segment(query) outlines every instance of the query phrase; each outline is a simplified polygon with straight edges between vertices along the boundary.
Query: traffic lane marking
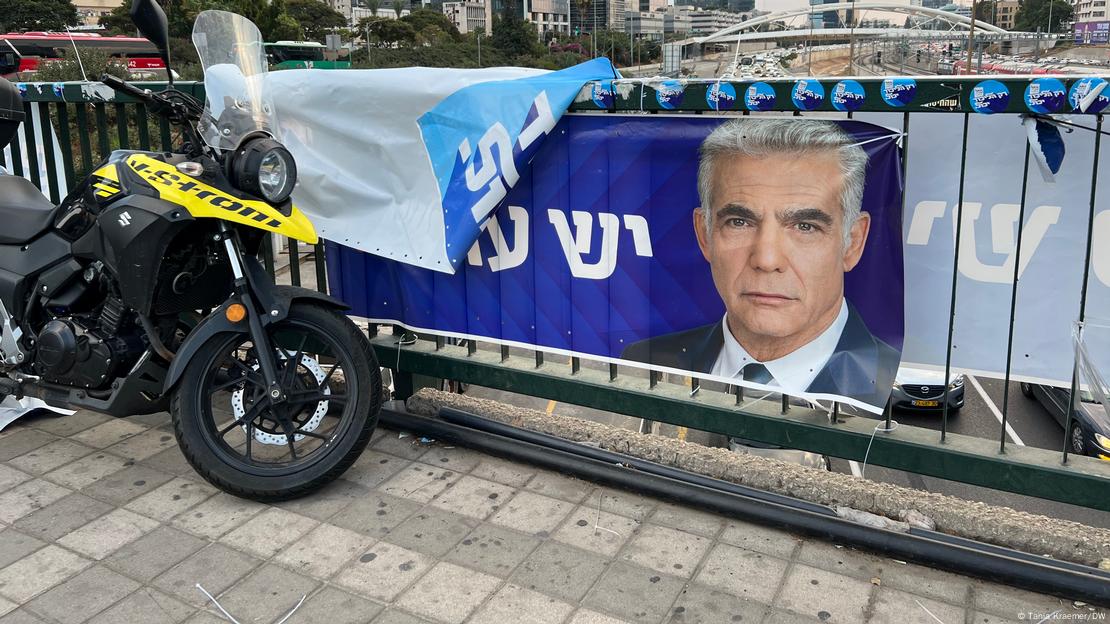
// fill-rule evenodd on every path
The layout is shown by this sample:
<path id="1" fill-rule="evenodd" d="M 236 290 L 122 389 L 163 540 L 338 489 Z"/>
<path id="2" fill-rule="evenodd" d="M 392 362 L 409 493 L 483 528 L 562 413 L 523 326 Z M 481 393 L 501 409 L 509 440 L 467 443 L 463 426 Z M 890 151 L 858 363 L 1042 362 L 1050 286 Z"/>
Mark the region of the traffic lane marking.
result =
<path id="1" fill-rule="evenodd" d="M 1021 446 L 1025 446 L 1024 442 L 1011 425 L 1008 419 L 1004 420 L 1001 412 L 985 391 L 975 376 L 968 374 L 965 377 L 980 395 L 991 412 L 996 418 L 1000 424 L 1004 424 L 1006 432 L 1013 442 Z"/>

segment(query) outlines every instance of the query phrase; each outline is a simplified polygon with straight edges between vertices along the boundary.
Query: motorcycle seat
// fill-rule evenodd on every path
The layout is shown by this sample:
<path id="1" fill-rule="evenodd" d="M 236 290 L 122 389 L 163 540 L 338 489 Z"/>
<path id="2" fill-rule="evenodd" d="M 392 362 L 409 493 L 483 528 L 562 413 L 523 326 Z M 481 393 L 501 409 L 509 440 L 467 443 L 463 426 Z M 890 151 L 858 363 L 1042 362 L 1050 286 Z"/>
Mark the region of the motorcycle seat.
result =
<path id="1" fill-rule="evenodd" d="M 23 177 L 14 175 L 0 175 L 0 231 L 0 244 L 20 244 L 30 240 L 52 226 L 56 206 L 46 198 L 36 186 Z"/>

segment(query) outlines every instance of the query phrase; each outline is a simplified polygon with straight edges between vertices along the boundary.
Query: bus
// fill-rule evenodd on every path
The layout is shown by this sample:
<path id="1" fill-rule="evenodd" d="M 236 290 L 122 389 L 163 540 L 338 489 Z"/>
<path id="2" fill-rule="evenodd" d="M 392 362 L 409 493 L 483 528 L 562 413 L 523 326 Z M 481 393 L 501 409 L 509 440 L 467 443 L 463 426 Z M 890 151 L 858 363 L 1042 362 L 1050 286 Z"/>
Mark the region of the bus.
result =
<path id="1" fill-rule="evenodd" d="M 0 76 L 6 79 L 26 81 L 34 79 L 34 73 L 41 64 L 60 59 L 66 52 L 71 53 L 75 47 L 79 50 L 88 49 L 106 50 L 110 55 L 125 60 L 132 79 L 165 78 L 165 65 L 156 47 L 146 39 L 133 37 L 103 36 L 95 33 L 75 32 L 25 32 L 0 34 Z"/>
<path id="2" fill-rule="evenodd" d="M 264 44 L 269 64 L 275 69 L 301 69 L 305 68 L 326 69 L 348 69 L 352 66 L 350 60 L 326 60 L 327 49 L 325 45 L 315 41 L 279 41 Z M 346 56 L 347 50 L 340 50 L 339 55 Z"/>

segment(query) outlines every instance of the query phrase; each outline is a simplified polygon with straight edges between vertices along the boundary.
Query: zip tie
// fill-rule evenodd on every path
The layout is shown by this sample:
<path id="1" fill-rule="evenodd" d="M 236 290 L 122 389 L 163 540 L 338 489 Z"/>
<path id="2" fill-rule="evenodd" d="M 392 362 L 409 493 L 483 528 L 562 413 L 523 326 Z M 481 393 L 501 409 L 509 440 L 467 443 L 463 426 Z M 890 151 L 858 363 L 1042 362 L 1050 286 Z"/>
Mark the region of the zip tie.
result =
<path id="1" fill-rule="evenodd" d="M 876 425 L 870 438 L 863 462 L 861 468 L 861 478 L 865 478 L 865 472 L 871 446 L 876 434 L 881 431 L 885 433 L 891 433 L 899 427 L 899 423 L 897 421 L 891 420 L 891 428 L 884 428 L 881 423 Z"/>
<path id="2" fill-rule="evenodd" d="M 920 600 L 914 599 L 915 603 L 930 616 L 937 622 L 940 624 L 945 624 L 941 619 L 934 614 L 919 601 Z"/>
<path id="3" fill-rule="evenodd" d="M 274 624 L 284 624 L 300 607 L 303 603 L 307 597 L 306 593 L 301 599 L 282 619 Z"/>
<path id="4" fill-rule="evenodd" d="M 234 624 L 242 624 L 234 618 L 231 614 L 227 612 L 213 596 L 198 583 L 194 586 L 201 591 L 223 614 L 226 618 Z"/>
<path id="5" fill-rule="evenodd" d="M 616 535 L 619 537 L 623 537 L 620 533 L 614 530 L 604 527 L 600 526 L 599 521 L 600 523 L 601 505 L 602 505 L 603 493 L 599 492 L 599 497 L 597 517 L 595 521 L 594 531 L 594 535 L 598 535 L 597 534 L 598 529 L 603 530 Z"/>

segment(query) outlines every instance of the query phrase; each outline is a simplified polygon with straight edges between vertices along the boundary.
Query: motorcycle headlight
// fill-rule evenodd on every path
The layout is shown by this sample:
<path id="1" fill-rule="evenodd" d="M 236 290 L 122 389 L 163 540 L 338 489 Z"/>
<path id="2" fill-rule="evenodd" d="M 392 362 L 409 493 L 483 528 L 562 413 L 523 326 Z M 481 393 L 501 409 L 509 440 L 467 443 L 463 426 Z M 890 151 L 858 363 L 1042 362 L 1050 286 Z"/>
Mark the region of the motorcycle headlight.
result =
<path id="1" fill-rule="evenodd" d="M 237 150 L 233 165 L 234 184 L 242 190 L 260 197 L 273 204 L 279 204 L 288 199 L 296 183 L 297 174 L 295 161 L 289 151 L 277 141 L 267 138 L 258 138 L 247 142 Z"/>

